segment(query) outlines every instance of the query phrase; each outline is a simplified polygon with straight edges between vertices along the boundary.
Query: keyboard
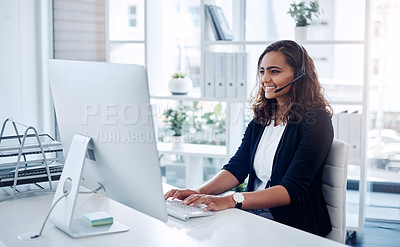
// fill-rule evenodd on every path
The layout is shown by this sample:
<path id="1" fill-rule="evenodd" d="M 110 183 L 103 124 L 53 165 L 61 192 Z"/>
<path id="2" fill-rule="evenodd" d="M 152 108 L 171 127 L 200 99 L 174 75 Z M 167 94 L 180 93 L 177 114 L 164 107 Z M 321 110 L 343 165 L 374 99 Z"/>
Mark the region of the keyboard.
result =
<path id="1" fill-rule="evenodd" d="M 213 215 L 214 213 L 209 211 L 205 211 L 202 209 L 206 206 L 204 204 L 193 207 L 183 204 L 179 201 L 175 200 L 167 200 L 166 203 L 165 201 L 166 205 L 167 213 L 171 216 L 177 218 L 183 221 L 187 221 L 191 218 L 197 217 L 201 217 Z"/>

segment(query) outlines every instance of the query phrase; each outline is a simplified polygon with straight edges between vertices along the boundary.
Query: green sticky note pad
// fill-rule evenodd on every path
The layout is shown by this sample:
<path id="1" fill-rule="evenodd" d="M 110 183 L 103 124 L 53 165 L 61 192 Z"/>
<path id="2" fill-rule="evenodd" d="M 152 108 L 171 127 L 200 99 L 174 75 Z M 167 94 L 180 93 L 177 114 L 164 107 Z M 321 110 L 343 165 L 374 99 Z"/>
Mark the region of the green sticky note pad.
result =
<path id="1" fill-rule="evenodd" d="M 100 226 L 113 224 L 113 217 L 107 213 L 103 211 L 98 211 L 100 212 L 95 212 L 87 213 L 82 215 L 82 218 L 84 221 L 92 226 Z"/>

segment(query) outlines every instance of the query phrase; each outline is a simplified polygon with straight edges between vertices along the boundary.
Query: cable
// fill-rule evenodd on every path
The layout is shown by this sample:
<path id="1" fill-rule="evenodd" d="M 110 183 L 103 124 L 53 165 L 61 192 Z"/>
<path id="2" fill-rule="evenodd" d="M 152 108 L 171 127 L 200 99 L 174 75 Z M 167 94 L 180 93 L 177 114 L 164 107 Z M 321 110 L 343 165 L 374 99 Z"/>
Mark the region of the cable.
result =
<path id="1" fill-rule="evenodd" d="M 50 209 L 44 221 L 40 230 L 39 234 L 30 237 L 30 239 L 32 239 L 39 238 L 42 234 L 44 228 L 47 222 L 50 215 L 54 208 L 58 203 L 60 201 L 67 196 L 68 196 L 71 190 L 72 186 L 72 180 L 69 176 L 64 182 L 63 191 L 64 194 L 58 199 L 55 202 Z M 102 189 L 105 191 L 106 191 L 104 186 L 100 183 L 98 181 L 99 187 L 94 190 L 86 192 L 77 192 L 81 194 L 86 194 L 95 193 Z"/>
<path id="2" fill-rule="evenodd" d="M 96 193 L 101 190 L 104 189 L 102 190 L 106 191 L 105 187 L 99 182 L 97 182 L 99 185 L 99 187 L 94 190 L 90 191 L 80 191 L 77 193 L 82 194 L 87 194 Z"/>
<path id="3" fill-rule="evenodd" d="M 40 231 L 39 234 L 32 236 L 29 238 L 33 239 L 37 238 L 41 236 L 46 223 L 47 223 L 47 221 L 52 211 L 59 201 L 67 196 L 68 196 L 69 192 L 69 191 L 66 193 L 57 200 L 53 205 L 47 215 L 43 223 Z"/>
<path id="4" fill-rule="evenodd" d="M 40 237 L 51 213 L 56 205 L 57 205 L 59 201 L 69 195 L 70 192 L 72 188 L 72 179 L 69 177 L 68 177 L 64 180 L 63 191 L 63 195 L 58 199 L 55 202 L 50 209 L 43 223 L 40 231 L 39 234 L 35 235 L 30 237 L 30 239 L 34 239 Z"/>

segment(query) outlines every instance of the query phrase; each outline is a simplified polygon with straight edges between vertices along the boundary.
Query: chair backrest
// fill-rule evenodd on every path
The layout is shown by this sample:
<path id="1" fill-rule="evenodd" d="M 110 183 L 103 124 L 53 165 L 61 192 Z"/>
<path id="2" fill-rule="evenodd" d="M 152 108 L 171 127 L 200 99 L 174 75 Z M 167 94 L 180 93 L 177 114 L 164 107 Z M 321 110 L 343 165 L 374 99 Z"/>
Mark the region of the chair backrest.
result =
<path id="1" fill-rule="evenodd" d="M 328 234 L 327 238 L 341 243 L 345 243 L 346 233 L 346 197 L 347 177 L 348 155 L 349 148 L 348 144 L 335 139 L 332 144 L 323 172 L 322 181 L 323 183 L 322 190 L 327 206 L 332 226 L 332 231 Z"/>

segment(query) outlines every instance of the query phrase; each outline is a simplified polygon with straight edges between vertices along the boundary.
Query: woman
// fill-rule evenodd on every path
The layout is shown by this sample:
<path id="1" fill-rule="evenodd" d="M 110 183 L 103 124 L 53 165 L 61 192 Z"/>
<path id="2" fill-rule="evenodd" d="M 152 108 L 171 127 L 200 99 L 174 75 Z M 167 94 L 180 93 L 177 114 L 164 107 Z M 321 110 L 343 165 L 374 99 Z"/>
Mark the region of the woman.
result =
<path id="1" fill-rule="evenodd" d="M 172 190 L 165 194 L 165 198 L 181 199 L 183 203 L 193 206 L 203 203 L 207 205 L 206 210 L 212 210 L 217 211 L 235 207 L 244 209 L 259 215 L 308 232 L 322 236 L 326 236 L 331 230 L 331 225 L 325 201 L 322 194 L 322 173 L 333 139 L 333 130 L 331 121 L 332 111 L 328 102 L 325 98 L 312 60 L 304 49 L 294 41 L 285 40 L 274 43 L 267 47 L 258 60 L 258 73 L 259 89 L 257 93 L 252 99 L 252 109 L 255 117 L 249 124 L 246 130 L 241 144 L 236 153 L 217 175 L 196 190 L 183 189 L 179 190 Z M 217 195 L 232 189 L 249 177 L 246 192 L 220 196 Z"/>

